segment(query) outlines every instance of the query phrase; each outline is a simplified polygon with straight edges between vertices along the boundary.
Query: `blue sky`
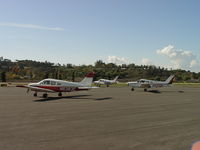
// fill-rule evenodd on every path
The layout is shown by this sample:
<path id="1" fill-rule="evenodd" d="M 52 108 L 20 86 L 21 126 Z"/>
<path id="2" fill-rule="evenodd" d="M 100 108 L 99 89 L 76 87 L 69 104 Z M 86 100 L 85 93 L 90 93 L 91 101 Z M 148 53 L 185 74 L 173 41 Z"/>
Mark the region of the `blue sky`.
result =
<path id="1" fill-rule="evenodd" d="M 12 59 L 29 59 L 43 61 L 47 60 L 53 62 L 64 64 L 70 63 L 75 64 L 93 64 L 96 60 L 101 59 L 107 62 L 124 63 L 128 63 L 161 65 L 170 68 L 180 68 L 200 72 L 200 27 L 200 1 L 196 0 L 104 0 L 27 0 L 0 0 L 0 56 Z"/>

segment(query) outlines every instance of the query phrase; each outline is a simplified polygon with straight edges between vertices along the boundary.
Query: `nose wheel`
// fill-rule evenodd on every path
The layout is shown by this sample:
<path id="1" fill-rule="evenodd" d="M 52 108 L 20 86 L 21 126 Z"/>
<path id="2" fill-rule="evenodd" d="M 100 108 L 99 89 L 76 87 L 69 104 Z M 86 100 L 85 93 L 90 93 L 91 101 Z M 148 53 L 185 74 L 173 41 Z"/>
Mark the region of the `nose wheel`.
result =
<path id="1" fill-rule="evenodd" d="M 35 94 L 32 96 L 37 97 L 37 93 L 33 93 Z"/>
<path id="2" fill-rule="evenodd" d="M 61 91 L 59 94 L 58 92 L 58 96 L 61 97 L 62 95 Z"/>
<path id="3" fill-rule="evenodd" d="M 134 88 L 132 88 L 131 91 L 134 91 Z"/>
<path id="4" fill-rule="evenodd" d="M 46 94 L 45 92 L 43 95 L 43 98 L 47 98 L 48 96 L 47 92 Z"/>

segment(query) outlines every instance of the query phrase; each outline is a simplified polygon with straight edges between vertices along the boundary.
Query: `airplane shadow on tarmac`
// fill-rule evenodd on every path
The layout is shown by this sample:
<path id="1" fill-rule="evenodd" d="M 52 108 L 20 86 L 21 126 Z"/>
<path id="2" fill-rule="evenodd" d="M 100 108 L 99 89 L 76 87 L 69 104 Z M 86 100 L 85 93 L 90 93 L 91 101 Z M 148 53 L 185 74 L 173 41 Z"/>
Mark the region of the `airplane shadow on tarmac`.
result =
<path id="1" fill-rule="evenodd" d="M 112 97 L 108 97 L 98 98 L 91 98 L 87 97 L 92 95 L 75 95 L 73 96 L 69 96 L 55 97 L 50 97 L 46 98 L 40 97 L 42 99 L 32 100 L 35 102 L 44 102 L 57 100 L 66 99 L 84 99 L 99 100 L 107 100 L 112 99 Z"/>
<path id="2" fill-rule="evenodd" d="M 159 94 L 162 92 L 158 90 L 149 90 L 146 92 L 149 92 Z"/>
<path id="3" fill-rule="evenodd" d="M 106 97 L 102 98 L 96 98 L 95 100 L 101 101 L 104 100 L 109 100 L 113 98 L 111 97 Z"/>
<path id="4" fill-rule="evenodd" d="M 174 92 L 183 93 L 185 92 L 181 90 L 179 91 L 162 91 L 162 92 L 158 90 L 149 90 L 146 92 L 156 93 L 157 94 L 161 94 L 163 92 Z"/>

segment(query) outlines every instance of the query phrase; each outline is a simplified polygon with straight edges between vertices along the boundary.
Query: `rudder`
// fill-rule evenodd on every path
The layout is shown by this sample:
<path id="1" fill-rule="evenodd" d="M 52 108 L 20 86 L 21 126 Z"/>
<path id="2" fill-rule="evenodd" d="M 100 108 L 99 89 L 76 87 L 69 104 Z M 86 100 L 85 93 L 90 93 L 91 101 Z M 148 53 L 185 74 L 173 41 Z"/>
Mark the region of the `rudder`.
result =
<path id="1" fill-rule="evenodd" d="M 91 73 L 88 73 L 85 77 L 80 83 L 84 85 L 85 86 L 91 86 L 92 84 L 93 78 L 95 74 L 94 72 L 89 72 Z"/>

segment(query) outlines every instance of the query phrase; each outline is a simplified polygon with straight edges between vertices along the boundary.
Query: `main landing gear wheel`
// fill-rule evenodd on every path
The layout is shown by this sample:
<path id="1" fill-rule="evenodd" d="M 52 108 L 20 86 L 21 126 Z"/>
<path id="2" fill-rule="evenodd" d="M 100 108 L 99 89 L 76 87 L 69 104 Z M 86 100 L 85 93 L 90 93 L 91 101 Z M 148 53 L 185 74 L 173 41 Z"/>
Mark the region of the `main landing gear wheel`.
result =
<path id="1" fill-rule="evenodd" d="M 35 94 L 32 96 L 37 97 L 37 93 L 33 93 Z"/>
<path id="2" fill-rule="evenodd" d="M 47 92 L 46 94 L 45 92 L 43 95 L 43 98 L 47 98 L 48 96 Z"/>
<path id="3" fill-rule="evenodd" d="M 147 89 L 144 89 L 144 92 L 147 92 Z"/>
<path id="4" fill-rule="evenodd" d="M 58 92 L 58 96 L 60 96 L 61 98 L 62 94 L 61 91 L 59 94 Z"/>
<path id="5" fill-rule="evenodd" d="M 134 88 L 132 88 L 131 91 L 134 91 Z"/>

